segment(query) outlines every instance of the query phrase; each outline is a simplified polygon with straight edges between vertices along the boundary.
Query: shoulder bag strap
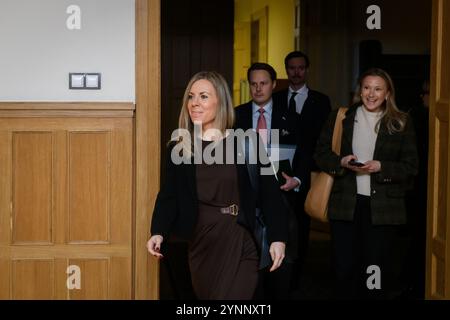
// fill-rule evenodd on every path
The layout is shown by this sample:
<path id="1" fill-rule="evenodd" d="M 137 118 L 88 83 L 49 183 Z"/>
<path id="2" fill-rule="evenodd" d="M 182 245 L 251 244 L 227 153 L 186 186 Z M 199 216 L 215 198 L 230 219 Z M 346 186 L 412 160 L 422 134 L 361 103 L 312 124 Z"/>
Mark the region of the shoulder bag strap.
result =
<path id="1" fill-rule="evenodd" d="M 337 115 L 335 122 L 332 141 L 332 149 L 336 154 L 340 155 L 341 142 L 342 134 L 342 122 L 345 118 L 345 113 L 347 112 L 348 108 L 344 107 L 340 107 L 338 112 Z"/>

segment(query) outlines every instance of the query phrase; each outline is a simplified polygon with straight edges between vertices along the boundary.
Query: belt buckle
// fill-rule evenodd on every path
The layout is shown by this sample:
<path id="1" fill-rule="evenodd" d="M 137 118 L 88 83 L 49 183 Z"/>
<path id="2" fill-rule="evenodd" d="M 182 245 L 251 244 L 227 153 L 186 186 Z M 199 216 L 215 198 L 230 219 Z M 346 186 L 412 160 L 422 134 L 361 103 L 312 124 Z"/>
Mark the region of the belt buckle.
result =
<path id="1" fill-rule="evenodd" d="M 237 205 L 235 204 L 233 204 L 229 206 L 230 210 L 230 215 L 237 216 L 238 214 L 238 209 L 239 209 Z"/>

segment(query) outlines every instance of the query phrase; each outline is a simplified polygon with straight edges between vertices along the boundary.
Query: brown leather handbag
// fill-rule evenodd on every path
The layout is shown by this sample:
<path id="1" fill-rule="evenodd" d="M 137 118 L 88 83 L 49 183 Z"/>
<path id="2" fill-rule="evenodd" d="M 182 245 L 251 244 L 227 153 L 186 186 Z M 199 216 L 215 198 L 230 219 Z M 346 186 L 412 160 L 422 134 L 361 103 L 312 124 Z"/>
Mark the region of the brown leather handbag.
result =
<path id="1" fill-rule="evenodd" d="M 334 180 L 334 176 L 322 171 L 320 172 L 311 172 L 311 185 L 307 195 L 304 207 L 305 208 L 305 212 L 313 218 L 323 222 L 328 221 L 328 203 Z M 342 131 L 342 121 L 345 117 L 345 114 L 348 108 L 340 107 L 335 122 L 332 141 L 332 149 L 336 154 L 340 154 Z"/>

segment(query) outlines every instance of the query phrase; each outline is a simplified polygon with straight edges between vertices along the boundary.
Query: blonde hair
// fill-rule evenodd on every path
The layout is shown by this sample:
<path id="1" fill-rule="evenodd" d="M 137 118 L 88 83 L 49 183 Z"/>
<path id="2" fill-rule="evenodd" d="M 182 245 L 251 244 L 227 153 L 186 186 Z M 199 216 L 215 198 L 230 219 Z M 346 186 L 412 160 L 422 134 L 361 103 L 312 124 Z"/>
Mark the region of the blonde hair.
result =
<path id="1" fill-rule="evenodd" d="M 357 104 L 361 104 L 362 100 L 361 101 L 362 84 L 365 78 L 369 76 L 376 76 L 380 77 L 385 81 L 387 89 L 388 94 L 387 98 L 381 106 L 382 112 L 381 119 L 377 124 L 376 129 L 378 132 L 379 128 L 380 121 L 384 122 L 388 130 L 389 134 L 394 134 L 394 133 L 403 131 L 406 124 L 406 120 L 407 116 L 405 112 L 400 111 L 397 106 L 395 100 L 395 90 L 393 82 L 391 78 L 387 72 L 379 68 L 371 68 L 362 74 L 358 81 L 358 85 L 355 92 L 353 99 L 353 103 Z"/>
<path id="2" fill-rule="evenodd" d="M 214 71 L 202 71 L 195 74 L 190 80 L 185 90 L 178 122 L 179 129 L 187 130 L 190 134 L 190 143 L 181 136 L 176 137 L 171 140 L 172 141 L 183 144 L 183 150 L 190 154 L 189 150 L 192 150 L 192 146 L 194 129 L 194 125 L 189 115 L 188 107 L 189 95 L 192 87 L 195 82 L 203 79 L 209 81 L 213 86 L 216 92 L 218 103 L 217 112 L 215 116 L 213 127 L 220 131 L 223 135 L 227 129 L 233 128 L 234 122 L 234 109 L 230 92 L 227 82 L 222 75 Z"/>

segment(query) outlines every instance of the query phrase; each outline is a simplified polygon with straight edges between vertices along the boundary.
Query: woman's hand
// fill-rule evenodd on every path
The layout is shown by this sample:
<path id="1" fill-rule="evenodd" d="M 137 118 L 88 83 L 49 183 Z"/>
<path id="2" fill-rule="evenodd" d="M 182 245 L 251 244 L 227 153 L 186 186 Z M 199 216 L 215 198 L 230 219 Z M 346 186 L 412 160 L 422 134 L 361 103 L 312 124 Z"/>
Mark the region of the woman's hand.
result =
<path id="1" fill-rule="evenodd" d="M 356 167 L 349 165 L 349 163 L 352 159 L 353 160 L 357 161 L 357 157 L 354 155 L 347 155 L 341 159 L 341 167 L 343 167 L 352 170 Z"/>
<path id="2" fill-rule="evenodd" d="M 375 173 L 381 171 L 381 162 L 376 160 L 371 160 L 364 163 L 364 166 L 360 167 L 357 167 L 357 169 L 360 169 L 356 172 L 369 173 L 367 174 Z"/>
<path id="3" fill-rule="evenodd" d="M 375 173 L 381 171 L 381 162 L 376 160 L 372 160 L 365 162 L 363 166 L 353 166 L 348 163 L 352 160 L 353 160 L 357 161 L 357 157 L 354 155 L 350 155 L 343 157 L 341 160 L 341 166 L 356 172 L 359 173 L 368 174 Z"/>
<path id="4" fill-rule="evenodd" d="M 285 256 L 285 248 L 286 246 L 284 242 L 272 242 L 269 250 L 273 263 L 272 267 L 270 268 L 270 272 L 274 271 L 281 266 L 281 264 Z"/>
<path id="5" fill-rule="evenodd" d="M 154 235 L 148 240 L 147 244 L 147 248 L 149 252 L 149 253 L 158 258 L 163 258 L 163 256 L 160 252 L 161 248 L 161 245 L 163 241 L 163 237 L 160 235 Z"/>

